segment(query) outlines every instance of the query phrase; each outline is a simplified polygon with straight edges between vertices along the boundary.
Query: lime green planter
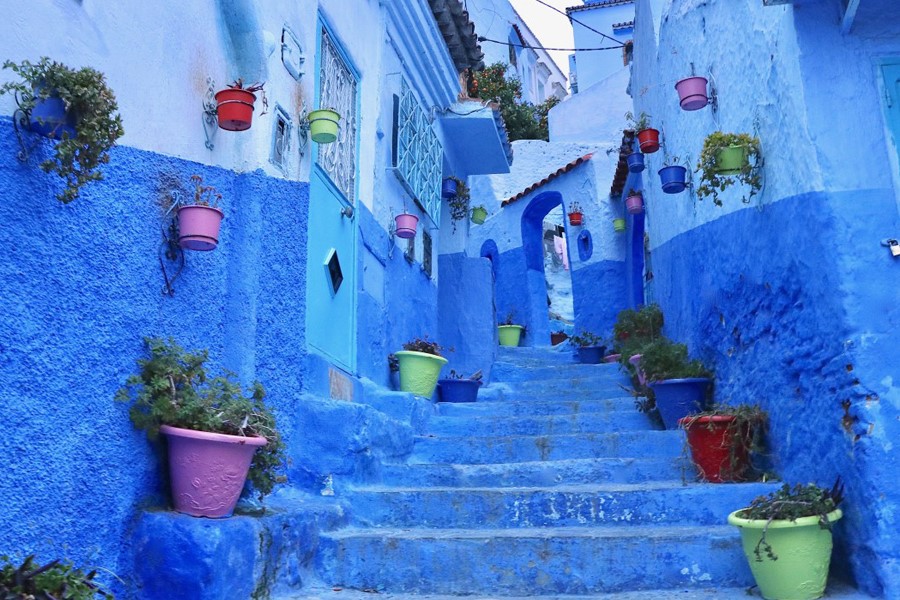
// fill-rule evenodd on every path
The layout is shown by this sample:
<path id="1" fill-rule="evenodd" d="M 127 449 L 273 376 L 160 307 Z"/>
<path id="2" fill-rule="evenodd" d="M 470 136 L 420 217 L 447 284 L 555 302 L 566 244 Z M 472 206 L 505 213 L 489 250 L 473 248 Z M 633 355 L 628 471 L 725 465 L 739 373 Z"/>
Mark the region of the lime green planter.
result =
<path id="1" fill-rule="evenodd" d="M 748 160 L 748 150 L 746 146 L 730 146 L 719 149 L 716 155 L 716 172 L 725 175 L 732 175 L 740 173 L 742 169 Z"/>
<path id="2" fill-rule="evenodd" d="M 340 115 L 335 111 L 328 109 L 322 109 L 311 111 L 308 116 L 310 131 L 310 136 L 313 141 L 321 144 L 334 142 L 337 138 Z"/>
<path id="3" fill-rule="evenodd" d="M 519 325 L 499 325 L 498 328 L 499 343 L 501 346 L 518 347 L 524 327 Z"/>
<path id="4" fill-rule="evenodd" d="M 620 233 L 626 231 L 626 223 L 625 219 L 621 218 L 613 219 L 613 227 L 615 232 Z"/>
<path id="5" fill-rule="evenodd" d="M 393 353 L 399 362 L 400 391 L 410 392 L 416 395 L 429 398 L 433 395 L 441 369 L 449 361 L 442 357 L 426 353 L 414 351 L 401 351 Z"/>
<path id="6" fill-rule="evenodd" d="M 832 532 L 819 526 L 819 516 L 801 517 L 795 521 L 783 520 L 750 520 L 738 517 L 740 510 L 729 514 L 728 523 L 740 528 L 744 552 L 748 559 L 751 570 L 762 595 L 768 600 L 813 600 L 823 596 L 826 585 L 832 549 Z M 765 529 L 766 540 L 777 559 L 773 561 L 767 555 L 765 547 L 760 547 L 761 562 L 754 553 Z M 841 519 L 841 509 L 837 509 L 827 515 L 829 523 Z"/>
<path id="7" fill-rule="evenodd" d="M 471 221 L 475 224 L 483 224 L 487 216 L 487 210 L 482 207 L 476 207 L 472 209 L 471 216 Z"/>

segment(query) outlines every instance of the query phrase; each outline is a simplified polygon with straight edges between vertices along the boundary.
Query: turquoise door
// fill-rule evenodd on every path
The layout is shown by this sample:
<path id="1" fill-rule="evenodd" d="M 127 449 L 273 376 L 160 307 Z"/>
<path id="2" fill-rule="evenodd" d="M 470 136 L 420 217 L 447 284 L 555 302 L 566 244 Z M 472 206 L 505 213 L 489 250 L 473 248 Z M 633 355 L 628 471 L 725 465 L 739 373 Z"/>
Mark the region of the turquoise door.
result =
<path id="1" fill-rule="evenodd" d="M 311 173 L 308 233 L 306 334 L 309 348 L 352 373 L 356 367 L 357 266 L 357 220 L 354 209 L 356 190 L 357 127 L 356 122 L 358 76 L 324 24 L 319 30 L 319 51 L 317 55 L 316 107 L 333 108 L 342 116 L 338 139 L 330 144 L 313 144 L 313 164 Z"/>
<path id="2" fill-rule="evenodd" d="M 892 136 L 895 147 L 900 155 L 900 63 L 889 63 L 881 65 L 881 69 L 884 87 L 884 96 L 885 113 L 888 127 Z"/>

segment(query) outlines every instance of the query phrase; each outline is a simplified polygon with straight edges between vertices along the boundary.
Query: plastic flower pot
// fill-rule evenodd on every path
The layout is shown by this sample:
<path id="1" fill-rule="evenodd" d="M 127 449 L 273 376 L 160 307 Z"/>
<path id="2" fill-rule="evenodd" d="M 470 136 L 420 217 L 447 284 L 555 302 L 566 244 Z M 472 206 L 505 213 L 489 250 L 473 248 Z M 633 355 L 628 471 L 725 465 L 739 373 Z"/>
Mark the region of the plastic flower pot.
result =
<path id="1" fill-rule="evenodd" d="M 551 341 L 551 345 L 555 346 L 563 342 L 568 339 L 568 335 L 563 332 L 558 333 L 551 333 L 550 337 Z"/>
<path id="2" fill-rule="evenodd" d="M 337 112 L 329 109 L 321 109 L 312 111 L 308 114 L 308 118 L 310 129 L 310 136 L 313 141 L 320 144 L 332 143 L 337 140 L 340 116 Z"/>
<path id="3" fill-rule="evenodd" d="M 748 150 L 746 146 L 730 146 L 719 149 L 716 155 L 716 163 L 715 172 L 725 175 L 732 175 L 740 173 L 748 158 Z"/>
<path id="4" fill-rule="evenodd" d="M 659 141 L 659 131 L 652 128 L 648 128 L 637 133 L 641 152 L 646 153 L 653 153 L 659 150 L 660 146 Z"/>
<path id="5" fill-rule="evenodd" d="M 431 398 L 436 387 L 441 368 L 449 362 L 445 358 L 427 353 L 412 351 L 398 351 L 393 354 L 398 360 L 400 384 L 400 391 L 409 392 L 422 397 Z"/>
<path id="6" fill-rule="evenodd" d="M 626 197 L 626 203 L 625 203 L 627 211 L 631 214 L 640 214 L 644 212 L 644 206 L 642 196 L 643 195 L 638 194 Z"/>
<path id="7" fill-rule="evenodd" d="M 624 218 L 613 219 L 613 227 L 614 231 L 620 233 L 626 231 L 626 222 Z"/>
<path id="8" fill-rule="evenodd" d="M 173 505 L 176 511 L 194 516 L 216 518 L 231 516 L 242 491 L 256 449 L 267 444 L 265 437 L 248 437 L 198 431 L 163 425 L 159 431 L 167 437 Z"/>
<path id="9" fill-rule="evenodd" d="M 478 391 L 482 383 L 480 380 L 462 379 L 441 379 L 438 381 L 440 401 L 452 403 L 467 403 L 476 402 Z"/>
<path id="10" fill-rule="evenodd" d="M 643 154 L 640 152 L 635 152 L 626 156 L 626 161 L 628 168 L 629 172 L 634 173 L 639 173 L 643 171 L 645 167 L 644 158 Z"/>
<path id="11" fill-rule="evenodd" d="M 499 345 L 510 347 L 518 347 L 524 327 L 519 325 L 499 325 L 498 329 Z"/>
<path id="12" fill-rule="evenodd" d="M 743 481 L 750 465 L 749 450 L 751 439 L 751 424 L 743 420 L 739 428 L 735 425 L 736 417 L 729 415 L 714 415 L 710 416 L 680 418 L 678 422 L 680 427 L 685 430 L 693 461 L 698 468 L 701 478 L 712 483 L 735 482 Z"/>
<path id="13" fill-rule="evenodd" d="M 650 383 L 649 387 L 654 391 L 656 405 L 666 429 L 676 429 L 680 419 L 694 413 L 702 412 L 705 408 L 707 391 L 711 382 L 709 378 L 685 378 L 679 379 L 662 380 Z"/>
<path id="14" fill-rule="evenodd" d="M 645 386 L 647 382 L 646 377 L 644 372 L 641 368 L 640 363 L 642 358 L 642 354 L 636 354 L 629 357 L 629 363 L 635 368 L 637 375 L 638 382 L 641 386 Z"/>
<path id="15" fill-rule="evenodd" d="M 218 124 L 220 128 L 231 131 L 241 131 L 249 129 L 251 125 L 256 95 L 251 92 L 241 89 L 227 88 L 216 93 L 215 98 L 217 105 L 217 114 Z"/>
<path id="16" fill-rule="evenodd" d="M 687 171 L 685 167 L 677 165 L 672 165 L 661 168 L 658 172 L 660 179 L 663 192 L 669 194 L 674 194 L 682 192 L 686 187 L 686 175 Z"/>
<path id="17" fill-rule="evenodd" d="M 29 114 L 29 129 L 38 134 L 55 139 L 62 139 L 65 135 L 73 139 L 76 135 L 76 120 L 66 111 L 64 102 L 58 96 L 52 95 L 45 99 L 37 99 L 35 105 Z M 35 88 L 35 97 L 40 93 L 40 88 Z"/>
<path id="18" fill-rule="evenodd" d="M 587 364 L 597 364 L 601 363 L 606 351 L 606 346 L 586 346 L 576 348 L 576 354 L 580 363 Z"/>
<path id="19" fill-rule="evenodd" d="M 763 597 L 769 600 L 812 600 L 822 597 L 826 587 L 832 550 L 832 533 L 830 529 L 820 527 L 819 516 L 799 517 L 796 521 L 784 520 L 750 520 L 738 516 L 739 510 L 728 515 L 728 522 L 740 529 L 744 552 L 747 557 L 751 571 Z M 757 559 L 755 551 L 765 530 L 766 541 L 777 560 L 773 560 L 761 549 L 761 561 Z M 828 522 L 837 522 L 842 516 L 842 510 L 836 509 L 827 515 Z"/>
<path id="20" fill-rule="evenodd" d="M 583 222 L 583 213 L 579 212 L 573 212 L 568 214 L 570 225 L 575 226 L 581 226 Z"/>
<path id="21" fill-rule="evenodd" d="M 201 205 L 188 205 L 178 208 L 179 243 L 182 248 L 199 251 L 209 251 L 217 249 L 220 227 L 224 214 L 220 209 Z"/>
<path id="22" fill-rule="evenodd" d="M 442 189 L 441 194 L 442 198 L 447 199 L 455 197 L 457 194 L 457 187 L 458 185 L 456 180 L 449 178 L 445 178 L 442 183 Z"/>
<path id="23" fill-rule="evenodd" d="M 414 238 L 416 234 L 416 228 L 418 220 L 417 216 L 406 213 L 395 216 L 396 230 L 396 235 L 401 238 L 407 239 Z"/>
<path id="24" fill-rule="evenodd" d="M 471 220 L 473 223 L 478 225 L 483 224 L 487 216 L 487 210 L 482 207 L 476 207 L 472 209 L 471 216 Z"/>
<path id="25" fill-rule="evenodd" d="M 605 356 L 604 355 L 602 362 L 605 363 L 616 363 L 620 360 L 621 356 L 621 354 L 609 354 Z"/>
<path id="26" fill-rule="evenodd" d="M 683 79 L 679 81 L 675 84 L 675 88 L 679 96 L 681 108 L 686 111 L 692 111 L 702 109 L 708 104 L 707 85 L 707 78 L 696 76 Z"/>

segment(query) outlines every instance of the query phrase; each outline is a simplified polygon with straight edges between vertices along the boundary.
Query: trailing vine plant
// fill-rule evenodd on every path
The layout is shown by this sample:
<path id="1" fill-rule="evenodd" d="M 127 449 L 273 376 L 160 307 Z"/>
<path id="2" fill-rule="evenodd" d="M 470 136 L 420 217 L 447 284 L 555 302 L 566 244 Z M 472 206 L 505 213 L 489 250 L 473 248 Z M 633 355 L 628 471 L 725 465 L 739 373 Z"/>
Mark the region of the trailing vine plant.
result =
<path id="1" fill-rule="evenodd" d="M 453 230 L 455 233 L 457 222 L 468 218 L 469 213 L 470 191 L 466 183 L 462 180 L 454 176 L 447 178 L 456 182 L 456 194 L 448 200 Z"/>
<path id="2" fill-rule="evenodd" d="M 697 189 L 697 195 L 700 200 L 710 196 L 715 206 L 724 206 L 718 195 L 736 182 L 749 186 L 749 193 L 742 195 L 742 202 L 746 204 L 761 190 L 762 180 L 759 169 L 761 154 L 759 138 L 745 133 L 735 134 L 715 131 L 706 138 L 697 166 L 697 171 L 700 177 L 700 183 Z M 740 169 L 736 172 L 723 172 L 719 162 L 720 153 L 729 148 L 744 148 L 744 155 Z"/>

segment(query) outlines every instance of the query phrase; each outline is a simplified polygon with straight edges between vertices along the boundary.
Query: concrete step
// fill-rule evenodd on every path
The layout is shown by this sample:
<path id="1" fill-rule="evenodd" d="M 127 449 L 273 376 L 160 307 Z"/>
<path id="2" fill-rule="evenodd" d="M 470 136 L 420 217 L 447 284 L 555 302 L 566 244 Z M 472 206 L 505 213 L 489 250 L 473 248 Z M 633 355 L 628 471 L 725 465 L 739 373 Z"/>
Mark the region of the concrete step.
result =
<path id="1" fill-rule="evenodd" d="M 472 403 L 438 403 L 438 411 L 439 416 L 458 417 L 468 416 L 475 417 L 497 416 L 502 417 L 558 415 L 567 415 L 579 413 L 596 413 L 608 411 L 624 411 L 635 410 L 635 400 L 632 396 L 621 395 L 599 399 L 542 399 L 533 395 L 524 396 L 525 400 L 519 401 L 511 400 L 501 400 L 479 401 Z"/>
<path id="2" fill-rule="evenodd" d="M 582 434 L 539 436 L 476 437 L 417 437 L 409 460 L 410 464 L 423 463 L 446 463 L 479 464 L 543 461 L 577 458 L 626 457 L 631 458 L 664 457 L 674 458 L 681 455 L 684 444 L 684 435 L 682 431 L 649 431 L 596 434 Z"/>
<path id="3" fill-rule="evenodd" d="M 500 395 L 503 399 L 509 399 L 514 396 L 523 396 L 541 399 L 577 399 L 582 397 L 601 398 L 631 395 L 632 386 L 627 382 L 616 381 L 605 378 L 577 378 L 574 377 L 495 384 L 499 386 L 504 386 Z"/>
<path id="4" fill-rule="evenodd" d="M 641 484 L 587 484 L 545 487 L 501 488 L 494 487 L 472 488 L 405 488 L 367 487 L 354 490 L 343 496 L 353 508 L 354 523 L 361 526 L 458 528 L 573 527 L 596 525 L 643 525 L 647 524 L 710 525 L 726 525 L 729 512 L 748 505 L 755 497 L 773 492 L 781 485 L 776 483 L 722 484 L 683 484 L 679 482 L 650 482 Z"/>
<path id="5" fill-rule="evenodd" d="M 411 487 L 451 487 L 518 487 L 563 485 L 585 483 L 640 483 L 648 481 L 694 479 L 694 469 L 685 458 L 598 458 L 474 465 L 458 464 L 435 464 L 385 465 L 382 469 L 383 485 L 401 485 Z"/>
<path id="6" fill-rule="evenodd" d="M 317 565 L 323 582 L 327 585 L 388 592 L 452 594 L 536 595 L 605 593 L 673 588 L 736 587 L 753 584 L 737 530 L 729 526 L 636 526 L 618 527 L 450 530 L 444 529 L 346 529 L 321 535 Z"/>
<path id="7" fill-rule="evenodd" d="M 508 347 L 500 346 L 498 349 L 496 362 L 510 362 L 524 365 L 535 364 L 539 365 L 558 364 L 574 364 L 578 362 L 574 351 L 571 347 L 565 346 L 555 348 L 543 347 Z"/>
<path id="8" fill-rule="evenodd" d="M 584 377 L 605 378 L 611 381 L 626 383 L 630 380 L 618 364 L 584 364 L 578 363 L 549 365 L 542 363 L 521 364 L 514 362 L 495 362 L 491 372 L 491 381 L 504 383 L 526 381 L 530 379 L 541 379 L 571 377 Z"/>
<path id="9" fill-rule="evenodd" d="M 544 416 L 510 417 L 490 416 L 480 417 L 470 416 L 446 417 L 442 416 L 431 419 L 425 432 L 440 435 L 504 436 L 509 435 L 542 435 L 584 433 L 597 433 L 655 429 L 655 424 L 648 416 L 633 409 L 631 410 Z"/>

